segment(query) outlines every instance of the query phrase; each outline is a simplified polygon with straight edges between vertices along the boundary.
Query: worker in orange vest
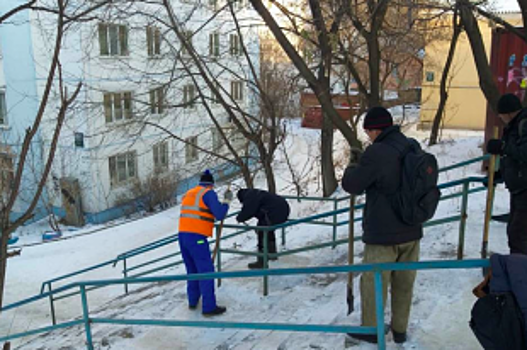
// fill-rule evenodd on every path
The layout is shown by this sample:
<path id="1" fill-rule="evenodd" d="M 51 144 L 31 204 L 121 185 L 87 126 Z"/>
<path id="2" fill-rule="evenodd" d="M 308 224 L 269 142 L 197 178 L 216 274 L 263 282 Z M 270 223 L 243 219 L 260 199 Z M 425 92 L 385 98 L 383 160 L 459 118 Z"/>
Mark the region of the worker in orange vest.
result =
<path id="1" fill-rule="evenodd" d="M 215 220 L 223 220 L 227 213 L 234 194 L 230 191 L 225 192 L 223 204 L 219 201 L 216 193 L 213 189 L 214 179 L 210 171 L 206 170 L 201 176 L 199 185 L 189 190 L 183 198 L 181 205 L 181 211 L 179 225 L 179 243 L 187 274 L 204 273 L 214 273 L 214 267 L 207 238 L 212 236 Z M 190 309 L 195 310 L 201 296 L 202 299 L 202 314 L 206 316 L 220 315 L 226 311 L 225 307 L 217 305 L 214 290 L 214 280 L 200 280 L 198 281 L 187 281 L 187 294 Z"/>

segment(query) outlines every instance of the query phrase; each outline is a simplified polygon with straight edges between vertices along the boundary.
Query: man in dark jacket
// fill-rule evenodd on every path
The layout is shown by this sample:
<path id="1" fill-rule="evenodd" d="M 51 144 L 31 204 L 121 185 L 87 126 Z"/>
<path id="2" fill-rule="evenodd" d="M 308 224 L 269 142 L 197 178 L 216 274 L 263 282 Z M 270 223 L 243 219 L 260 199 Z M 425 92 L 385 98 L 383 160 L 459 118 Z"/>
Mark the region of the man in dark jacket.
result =
<path id="1" fill-rule="evenodd" d="M 487 152 L 494 154 L 501 154 L 500 169 L 499 173 L 510 193 L 510 213 L 507 228 L 508 242 L 511 254 L 516 253 L 527 255 L 527 109 L 523 109 L 519 98 L 512 94 L 505 94 L 499 99 L 497 108 L 500 118 L 506 125 L 501 139 L 492 139 L 487 142 Z"/>
<path id="2" fill-rule="evenodd" d="M 368 111 L 364 119 L 363 127 L 372 143 L 361 156 L 357 150 L 352 150 L 354 162 L 349 165 L 342 180 L 342 188 L 355 196 L 366 192 L 366 200 L 363 216 L 363 234 L 362 239 L 365 244 L 363 263 L 415 262 L 419 259 L 419 244 L 422 237 L 422 225 L 409 226 L 402 221 L 394 210 L 390 198 L 399 188 L 401 179 L 402 161 L 402 154 L 411 145 L 411 141 L 401 133 L 399 126 L 394 126 L 391 114 L 383 107 L 374 107 Z M 391 289 L 391 309 L 392 315 L 391 327 L 395 343 L 405 343 L 416 271 L 388 271 L 383 273 L 383 295 L 385 302 L 389 285 Z M 372 273 L 364 273 L 361 278 L 362 326 L 376 327 L 374 282 Z M 377 336 L 352 333 L 351 337 L 373 343 L 377 343 Z"/>
<path id="3" fill-rule="evenodd" d="M 290 208 L 286 200 L 278 195 L 270 193 L 266 191 L 255 189 L 240 189 L 237 194 L 237 197 L 243 206 L 241 211 L 235 219 L 239 222 L 244 222 L 252 218 L 258 218 L 257 226 L 273 226 L 287 222 L 290 212 Z M 276 237 L 274 231 L 269 231 L 267 235 L 268 239 L 267 245 L 269 253 L 277 253 L 276 244 Z M 263 252 L 264 244 L 264 231 L 258 231 L 258 252 Z M 259 269 L 263 268 L 263 258 L 259 257 L 256 262 L 248 264 L 249 269 Z M 275 258 L 271 260 L 277 260 Z"/>

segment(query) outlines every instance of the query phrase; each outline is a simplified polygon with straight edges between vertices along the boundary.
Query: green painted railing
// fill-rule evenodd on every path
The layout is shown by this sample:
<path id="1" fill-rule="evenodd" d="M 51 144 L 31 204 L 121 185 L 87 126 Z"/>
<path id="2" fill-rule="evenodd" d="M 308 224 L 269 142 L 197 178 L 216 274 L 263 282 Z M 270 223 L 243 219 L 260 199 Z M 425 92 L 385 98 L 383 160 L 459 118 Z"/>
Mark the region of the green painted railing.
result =
<path id="1" fill-rule="evenodd" d="M 221 253 L 237 254 L 249 256 L 262 256 L 267 267 L 269 258 L 283 256 L 330 247 L 334 248 L 347 243 L 348 239 L 337 240 L 337 228 L 349 224 L 349 219 L 338 222 L 338 216 L 349 212 L 349 207 L 338 209 L 339 202 L 350 200 L 348 196 L 331 198 L 309 196 L 305 197 L 283 196 L 288 200 L 302 201 L 333 202 L 333 211 L 319 214 L 305 218 L 291 220 L 284 224 L 271 227 L 264 227 L 224 224 L 225 229 L 237 229 L 237 231 L 227 235 L 222 236 L 221 241 L 227 240 L 252 230 L 263 230 L 265 235 L 272 230 L 282 230 L 282 244 L 286 245 L 286 228 L 301 224 L 307 224 L 331 226 L 333 231 L 331 243 L 325 242 L 320 244 L 291 250 L 276 254 L 269 254 L 266 246 L 263 253 L 246 252 L 229 249 L 219 249 L 217 256 L 217 270 L 222 271 L 221 258 Z M 174 234 L 120 254 L 114 259 L 44 282 L 41 288 L 41 294 L 46 288 L 49 292 L 53 290 L 53 284 L 97 269 L 123 262 L 123 268 L 122 273 L 124 278 L 138 278 L 171 268 L 183 264 L 182 259 L 175 261 L 143 271 L 137 271 L 145 268 L 181 256 L 180 252 L 171 253 L 134 266 L 128 266 L 129 260 L 133 258 L 174 243 L 178 241 L 178 235 Z M 458 249 L 458 260 L 463 258 L 465 229 L 467 216 L 468 198 L 469 194 L 486 190 L 485 186 L 469 189 L 470 182 L 482 182 L 484 177 L 472 177 L 467 179 L 457 180 L 439 186 L 443 189 L 458 186 L 463 186 L 463 191 L 442 196 L 441 201 L 458 197 L 464 197 L 460 215 L 434 220 L 427 223 L 426 227 L 443 224 L 451 222 L 460 221 L 460 225 Z M 78 295 L 80 292 L 76 291 L 56 297 L 49 295 L 52 322 L 56 323 L 55 301 Z M 487 159 L 488 155 L 441 168 L 440 172 L 456 169 Z M 268 294 L 268 280 L 264 278 L 264 295 Z M 333 222 L 317 221 L 326 218 L 331 218 Z M 364 204 L 354 206 L 356 210 L 362 209 Z M 227 218 L 235 216 L 238 212 L 228 214 Z M 124 284 L 125 293 L 128 293 L 128 284 Z M 358 218 L 354 220 L 359 222 L 363 218 Z M 90 287 L 92 291 L 98 287 Z M 354 239 L 360 240 L 361 236 Z M 221 279 L 217 282 L 221 285 Z M 209 242 L 214 243 L 215 239 Z"/>
<path id="2" fill-rule="evenodd" d="M 47 327 L 43 327 L 19 333 L 0 336 L 0 342 L 2 342 L 84 324 L 87 348 L 89 350 L 94 349 L 91 327 L 94 324 L 141 325 L 173 327 L 188 327 L 285 331 L 293 332 L 344 333 L 376 334 L 378 339 L 378 349 L 384 350 L 386 346 L 384 319 L 384 304 L 382 294 L 382 271 L 450 269 L 461 269 L 484 268 L 489 267 L 489 260 L 477 260 L 451 261 L 433 261 L 402 263 L 388 263 L 297 268 L 250 271 L 239 271 L 203 274 L 181 275 L 126 279 L 103 280 L 78 282 L 5 306 L 1 311 L 5 312 L 43 299 L 58 293 L 78 288 L 81 295 L 82 311 L 82 320 L 62 323 Z M 162 282 L 214 279 L 244 278 L 258 277 L 349 273 L 352 272 L 374 272 L 377 327 L 366 327 L 339 325 L 334 325 L 279 323 L 265 323 L 243 322 L 168 320 L 164 319 L 130 319 L 108 318 L 91 318 L 90 314 L 87 295 L 89 288 L 99 288 L 113 285 L 140 284 Z"/>

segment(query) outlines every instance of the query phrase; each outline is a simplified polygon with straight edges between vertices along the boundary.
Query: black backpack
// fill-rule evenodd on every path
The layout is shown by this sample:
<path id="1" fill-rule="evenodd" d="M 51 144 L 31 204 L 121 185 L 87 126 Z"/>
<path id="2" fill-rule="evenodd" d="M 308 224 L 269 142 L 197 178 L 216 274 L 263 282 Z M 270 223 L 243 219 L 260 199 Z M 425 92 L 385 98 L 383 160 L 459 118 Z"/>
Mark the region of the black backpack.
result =
<path id="1" fill-rule="evenodd" d="M 476 337 L 484 349 L 489 350 L 526 350 L 525 333 L 525 325 L 523 315 L 517 304 L 515 297 L 512 293 L 504 293 L 502 294 L 489 294 L 477 300 L 472 309 L 471 314 L 470 326 Z"/>
<path id="2" fill-rule="evenodd" d="M 433 217 L 437 208 L 441 194 L 437 186 L 438 178 L 438 165 L 435 156 L 422 150 L 419 144 L 416 140 L 409 138 L 410 144 L 402 152 L 401 158 L 402 160 L 401 183 L 399 189 L 392 197 L 392 206 L 399 217 L 405 224 L 413 226 L 422 224 Z"/>

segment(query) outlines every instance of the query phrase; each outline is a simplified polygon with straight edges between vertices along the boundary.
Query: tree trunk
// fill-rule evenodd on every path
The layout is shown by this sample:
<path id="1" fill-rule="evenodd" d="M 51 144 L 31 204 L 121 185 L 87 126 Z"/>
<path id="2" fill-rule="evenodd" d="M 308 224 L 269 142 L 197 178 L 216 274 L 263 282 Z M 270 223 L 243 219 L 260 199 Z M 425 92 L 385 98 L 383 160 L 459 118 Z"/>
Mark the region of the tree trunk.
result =
<path id="1" fill-rule="evenodd" d="M 470 4 L 467 0 L 461 0 L 457 3 L 460 7 L 459 15 L 460 14 L 462 24 L 470 42 L 475 63 L 480 81 L 480 86 L 488 103 L 493 111 L 496 112 L 497 104 L 500 94 L 500 93 L 494 81 L 492 73 L 479 26 L 475 17 L 471 9 Z"/>
<path id="2" fill-rule="evenodd" d="M 376 107 L 381 105 L 380 95 L 381 91 L 380 80 L 380 53 L 378 40 L 376 35 L 370 35 L 367 41 L 368 48 L 369 54 L 368 61 L 370 80 L 370 92 L 367 98 L 368 100 L 368 108 Z"/>
<path id="3" fill-rule="evenodd" d="M 3 305 L 4 297 L 4 293 L 3 293 L 5 285 L 6 278 L 7 262 L 7 253 L 9 237 L 11 233 L 9 229 L 9 223 L 5 222 L 6 218 L 2 218 L 2 221 L 0 225 L 2 229 L 2 235 L 0 235 L 0 295 L 0 309 Z"/>
<path id="4" fill-rule="evenodd" d="M 266 159 L 263 163 L 264 171 L 266 178 L 268 190 L 271 193 L 276 193 L 277 189 L 276 187 L 276 183 L 274 173 L 272 166 L 272 161 L 270 161 Z"/>
<path id="5" fill-rule="evenodd" d="M 324 112 L 323 117 L 323 125 L 321 137 L 321 169 L 322 173 L 323 195 L 325 197 L 327 197 L 334 193 L 338 185 L 336 178 L 334 165 L 333 160 L 333 138 L 334 134 L 333 125 L 330 119 L 329 119 Z"/>
<path id="6" fill-rule="evenodd" d="M 444 111 L 448 97 L 447 87 L 446 86 L 449 73 L 453 60 L 457 42 L 461 32 L 461 27 L 458 22 L 458 13 L 456 9 L 453 19 L 453 33 L 447 58 L 442 74 L 440 85 L 440 100 L 436 114 L 434 118 L 433 124 L 430 135 L 429 146 L 437 144 L 438 140 L 439 131 Z"/>

